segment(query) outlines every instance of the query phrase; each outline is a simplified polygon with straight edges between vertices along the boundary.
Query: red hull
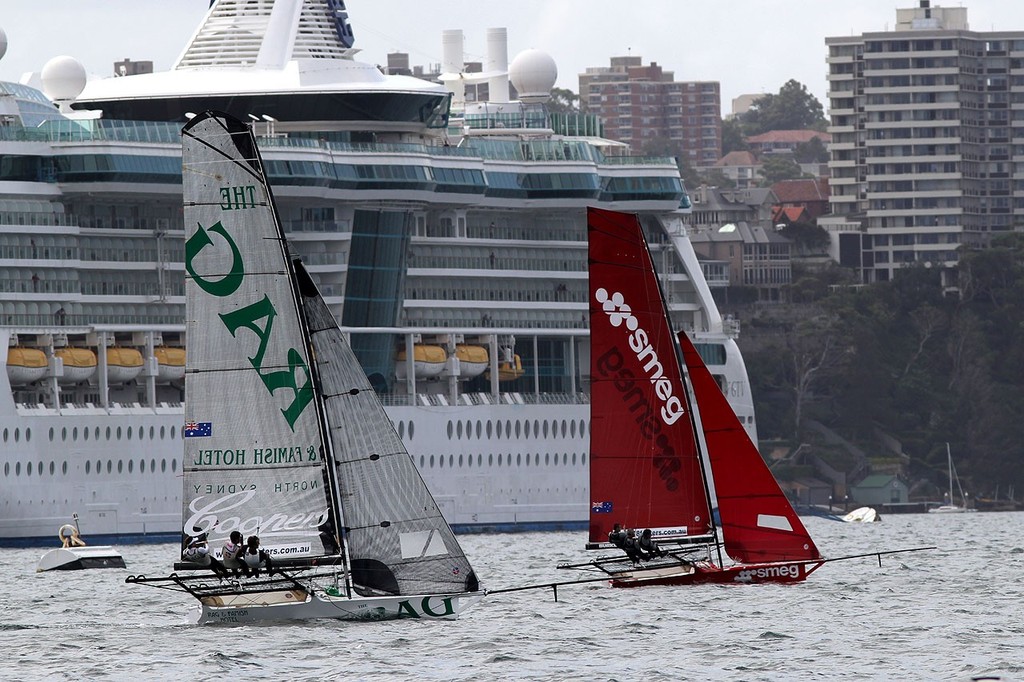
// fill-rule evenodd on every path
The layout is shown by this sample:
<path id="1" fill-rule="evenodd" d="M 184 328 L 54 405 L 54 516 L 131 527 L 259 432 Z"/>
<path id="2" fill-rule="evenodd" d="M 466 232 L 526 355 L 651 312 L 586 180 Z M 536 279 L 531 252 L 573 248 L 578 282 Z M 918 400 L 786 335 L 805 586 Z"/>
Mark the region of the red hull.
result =
<path id="1" fill-rule="evenodd" d="M 636 587 L 652 585 L 734 584 L 775 583 L 793 583 L 802 582 L 825 561 L 810 561 L 774 562 L 743 564 L 725 567 L 720 567 L 710 562 L 699 562 L 686 566 L 678 565 L 640 569 L 611 579 L 611 587 Z"/>

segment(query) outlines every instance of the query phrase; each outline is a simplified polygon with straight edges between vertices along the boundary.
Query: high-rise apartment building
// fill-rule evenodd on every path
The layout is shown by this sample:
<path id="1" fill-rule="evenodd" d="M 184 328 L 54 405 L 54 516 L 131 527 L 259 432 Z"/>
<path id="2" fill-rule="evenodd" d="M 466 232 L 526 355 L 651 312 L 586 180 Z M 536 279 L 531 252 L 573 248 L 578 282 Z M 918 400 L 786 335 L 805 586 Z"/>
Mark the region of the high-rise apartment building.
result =
<path id="1" fill-rule="evenodd" d="M 1024 209 L 1024 32 L 970 32 L 965 8 L 931 7 L 928 0 L 920 0 L 919 7 L 897 10 L 896 30 L 826 39 L 829 66 L 831 215 L 821 217 L 818 224 L 836 233 L 839 262 L 860 269 L 864 282 L 889 281 L 897 269 L 917 262 L 951 269 L 957 262 L 959 245 L 984 246 L 993 235 L 1015 229 L 1014 211 Z M 952 272 L 946 270 L 945 283 L 953 286 Z"/>
<path id="2" fill-rule="evenodd" d="M 665 71 L 655 62 L 644 67 L 640 56 L 612 57 L 610 67 L 589 67 L 579 78 L 581 108 L 584 112 L 597 115 L 603 120 L 605 137 L 629 144 L 637 152 L 656 144 L 679 156 L 692 166 L 713 165 L 721 157 L 721 108 L 720 83 L 715 81 L 691 82 L 675 82 L 673 72 Z"/>

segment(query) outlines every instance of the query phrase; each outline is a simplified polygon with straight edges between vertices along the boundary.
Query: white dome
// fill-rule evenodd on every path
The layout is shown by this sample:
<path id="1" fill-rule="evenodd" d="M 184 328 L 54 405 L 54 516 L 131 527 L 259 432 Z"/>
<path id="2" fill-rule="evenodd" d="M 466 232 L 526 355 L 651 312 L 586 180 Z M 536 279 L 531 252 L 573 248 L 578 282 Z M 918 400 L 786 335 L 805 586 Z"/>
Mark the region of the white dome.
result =
<path id="1" fill-rule="evenodd" d="M 556 63 L 549 54 L 535 49 L 531 49 L 520 53 L 514 58 L 509 68 L 510 79 L 518 92 L 521 101 L 529 103 L 534 102 L 542 102 L 549 99 L 551 90 L 555 84 L 558 75 Z"/>
<path id="2" fill-rule="evenodd" d="M 75 58 L 68 56 L 58 56 L 48 61 L 44 66 L 41 72 L 42 89 L 49 98 L 56 102 L 71 100 L 75 99 L 84 89 L 86 82 L 86 74 L 84 66 Z"/>
<path id="3" fill-rule="evenodd" d="M 8 40 L 5 32 L 0 27 L 0 59 L 2 59 L 6 52 L 8 44 Z"/>

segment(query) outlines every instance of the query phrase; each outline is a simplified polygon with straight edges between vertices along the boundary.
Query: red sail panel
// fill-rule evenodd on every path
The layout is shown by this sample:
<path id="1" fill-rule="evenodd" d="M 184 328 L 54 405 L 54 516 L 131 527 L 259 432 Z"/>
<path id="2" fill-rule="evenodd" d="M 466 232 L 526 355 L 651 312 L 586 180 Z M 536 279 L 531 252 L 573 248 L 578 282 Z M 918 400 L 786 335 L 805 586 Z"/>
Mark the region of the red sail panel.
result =
<path id="1" fill-rule="evenodd" d="M 707 450 L 717 499 L 722 533 L 727 554 L 736 561 L 746 563 L 821 558 L 817 548 L 728 402 L 718 383 L 707 368 L 695 347 L 685 333 L 680 332 L 678 338 L 694 395 Z"/>
<path id="2" fill-rule="evenodd" d="M 592 208 L 588 210 L 591 356 L 590 541 L 605 541 L 614 523 L 633 529 L 651 528 L 653 536 L 663 539 L 704 535 L 711 531 L 712 520 L 673 335 L 642 229 L 636 216 Z"/>

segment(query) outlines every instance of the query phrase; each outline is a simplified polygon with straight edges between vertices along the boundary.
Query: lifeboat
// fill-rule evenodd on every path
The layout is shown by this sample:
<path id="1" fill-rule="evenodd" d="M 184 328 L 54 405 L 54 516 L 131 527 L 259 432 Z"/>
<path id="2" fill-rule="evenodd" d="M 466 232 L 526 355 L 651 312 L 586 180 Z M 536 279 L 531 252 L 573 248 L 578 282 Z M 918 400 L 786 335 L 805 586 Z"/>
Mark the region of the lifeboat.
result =
<path id="1" fill-rule="evenodd" d="M 498 370 L 498 377 L 500 382 L 513 381 L 523 376 L 524 372 L 521 362 L 520 356 L 516 353 L 510 361 L 504 361 L 499 363 Z M 486 378 L 490 378 L 489 370 L 486 374 Z"/>
<path id="2" fill-rule="evenodd" d="M 142 354 L 134 348 L 118 347 L 114 346 L 106 349 L 108 380 L 113 383 L 124 383 L 136 378 L 141 372 L 144 364 Z"/>
<path id="3" fill-rule="evenodd" d="M 447 353 L 443 346 L 418 344 L 414 346 L 414 370 L 416 379 L 426 379 L 436 377 L 443 371 L 447 360 Z M 399 380 L 404 380 L 406 376 L 406 353 L 404 349 L 397 354 L 396 375 Z"/>
<path id="4" fill-rule="evenodd" d="M 158 380 L 166 382 L 179 381 L 183 379 L 185 372 L 185 348 L 175 347 L 161 346 L 154 349 L 154 356 L 157 360 L 158 366 L 158 372 L 157 376 Z"/>
<path id="5" fill-rule="evenodd" d="M 460 362 L 460 370 L 462 379 L 470 379 L 478 376 L 486 370 L 489 360 L 489 355 L 487 349 L 481 346 L 460 344 L 456 346 L 455 353 Z"/>
<path id="6" fill-rule="evenodd" d="M 54 355 L 63 361 L 63 375 L 58 379 L 60 383 L 73 384 L 88 380 L 95 374 L 97 365 L 97 356 L 91 349 L 76 347 L 63 347 L 55 350 Z"/>
<path id="7" fill-rule="evenodd" d="M 38 381 L 46 375 L 48 367 L 48 362 L 45 353 L 40 349 L 15 346 L 8 349 L 7 358 L 7 374 L 12 385 L 22 385 Z"/>

